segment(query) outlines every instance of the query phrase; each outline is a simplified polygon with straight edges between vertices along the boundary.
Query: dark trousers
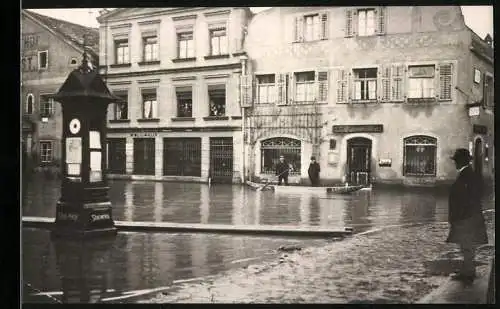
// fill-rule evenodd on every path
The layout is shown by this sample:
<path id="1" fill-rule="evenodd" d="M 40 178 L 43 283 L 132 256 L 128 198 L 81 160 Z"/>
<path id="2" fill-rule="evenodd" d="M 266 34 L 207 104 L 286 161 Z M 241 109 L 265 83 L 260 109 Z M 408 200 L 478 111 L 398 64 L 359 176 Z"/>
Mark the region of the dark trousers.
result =
<path id="1" fill-rule="evenodd" d="M 468 246 L 461 245 L 461 250 L 464 259 L 460 273 L 467 276 L 474 276 L 475 274 L 475 265 L 474 260 L 475 254 L 475 250 L 474 246 L 472 246 L 466 245 Z"/>
<path id="2" fill-rule="evenodd" d="M 283 180 L 284 180 L 285 185 L 288 185 L 288 176 L 286 175 L 282 175 L 278 176 L 278 185 L 281 185 Z"/>
<path id="3" fill-rule="evenodd" d="M 309 177 L 311 182 L 311 185 L 314 187 L 319 186 L 319 178 L 315 177 Z"/>

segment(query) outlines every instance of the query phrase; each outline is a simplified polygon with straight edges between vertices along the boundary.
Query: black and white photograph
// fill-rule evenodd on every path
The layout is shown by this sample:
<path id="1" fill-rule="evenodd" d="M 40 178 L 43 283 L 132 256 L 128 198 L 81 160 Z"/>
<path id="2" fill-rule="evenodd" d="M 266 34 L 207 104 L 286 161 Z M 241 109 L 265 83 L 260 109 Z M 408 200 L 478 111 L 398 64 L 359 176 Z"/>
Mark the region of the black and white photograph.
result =
<path id="1" fill-rule="evenodd" d="M 20 8 L 20 212 L 20 302 L 24 305 L 53 304 L 277 304 L 495 304 L 495 199 L 494 56 L 493 5 L 377 6 L 176 7 L 142 6 L 119 8 Z"/>

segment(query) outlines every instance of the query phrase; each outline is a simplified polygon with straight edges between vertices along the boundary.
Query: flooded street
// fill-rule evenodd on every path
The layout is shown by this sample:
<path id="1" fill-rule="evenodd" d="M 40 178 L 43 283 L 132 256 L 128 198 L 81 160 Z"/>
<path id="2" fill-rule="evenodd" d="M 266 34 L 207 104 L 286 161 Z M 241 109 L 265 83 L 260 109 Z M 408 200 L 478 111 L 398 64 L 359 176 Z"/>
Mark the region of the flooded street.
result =
<path id="1" fill-rule="evenodd" d="M 53 242 L 48 231 L 24 228 L 22 236 L 22 253 L 24 293 L 23 298 L 25 302 L 40 301 L 39 294 L 50 295 L 45 300 L 72 302 L 98 302 L 119 301 L 128 302 L 149 289 L 169 286 L 177 282 L 216 274 L 229 269 L 238 268 L 267 259 L 274 259 L 279 256 L 278 247 L 292 244 L 304 247 L 324 245 L 328 240 L 321 240 L 205 234 L 131 233 L 118 233 L 116 239 L 100 247 L 73 247 Z M 243 186 L 196 184 L 192 183 L 143 182 L 111 181 L 110 186 L 110 197 L 113 204 L 114 220 L 241 225 L 258 225 L 319 226 L 333 228 L 353 227 L 355 233 L 392 225 L 429 222 L 445 222 L 447 218 L 447 192 L 429 189 L 394 190 L 381 188 L 370 191 L 361 191 L 348 195 L 333 195 L 325 197 L 310 195 L 279 195 L 269 191 L 257 192 Z M 54 217 L 56 204 L 59 197 L 59 182 L 55 180 L 39 180 L 28 184 L 22 212 L 24 216 Z M 494 199 L 488 198 L 483 208 L 494 208 Z"/>

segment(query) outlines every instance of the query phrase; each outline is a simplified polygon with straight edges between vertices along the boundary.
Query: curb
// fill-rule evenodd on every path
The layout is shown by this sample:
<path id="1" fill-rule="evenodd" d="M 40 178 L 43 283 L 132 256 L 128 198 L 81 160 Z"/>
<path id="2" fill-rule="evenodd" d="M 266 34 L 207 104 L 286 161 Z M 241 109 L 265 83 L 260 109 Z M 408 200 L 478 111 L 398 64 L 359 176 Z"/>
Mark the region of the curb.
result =
<path id="1" fill-rule="evenodd" d="M 490 261 L 486 275 L 477 278 L 474 282 L 472 287 L 465 287 L 461 282 L 455 281 L 450 278 L 447 278 L 444 283 L 416 302 L 418 304 L 450 304 L 454 303 L 456 304 L 460 303 L 465 304 L 484 304 L 489 303 L 488 296 L 490 277 L 494 272 L 492 268 L 493 266 L 493 261 Z"/>
<path id="2" fill-rule="evenodd" d="M 292 236 L 299 237 L 343 237 L 352 235 L 352 228 L 347 228 L 335 230 L 320 228 L 310 228 L 275 226 L 237 226 L 217 224 L 185 224 L 165 222 L 141 222 L 115 221 L 115 226 L 119 231 L 140 232 L 183 232 L 206 233 L 231 234 L 254 235 Z M 53 229 L 55 222 L 55 218 L 39 217 L 22 217 L 22 226 L 46 229 Z"/>

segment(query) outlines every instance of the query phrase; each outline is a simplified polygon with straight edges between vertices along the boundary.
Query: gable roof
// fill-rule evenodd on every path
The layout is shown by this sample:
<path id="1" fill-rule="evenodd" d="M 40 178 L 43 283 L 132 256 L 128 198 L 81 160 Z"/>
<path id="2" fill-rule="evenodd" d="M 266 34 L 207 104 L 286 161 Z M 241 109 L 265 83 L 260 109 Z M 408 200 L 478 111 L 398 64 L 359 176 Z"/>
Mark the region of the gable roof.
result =
<path id="1" fill-rule="evenodd" d="M 67 40 L 67 41 L 78 49 L 83 51 L 84 45 L 84 36 L 87 35 L 88 45 L 87 47 L 91 53 L 93 53 L 96 58 L 98 56 L 99 48 L 99 33 L 98 29 L 84 26 L 42 15 L 28 10 L 22 10 L 22 14 L 44 26 L 50 31 L 58 35 Z"/>

